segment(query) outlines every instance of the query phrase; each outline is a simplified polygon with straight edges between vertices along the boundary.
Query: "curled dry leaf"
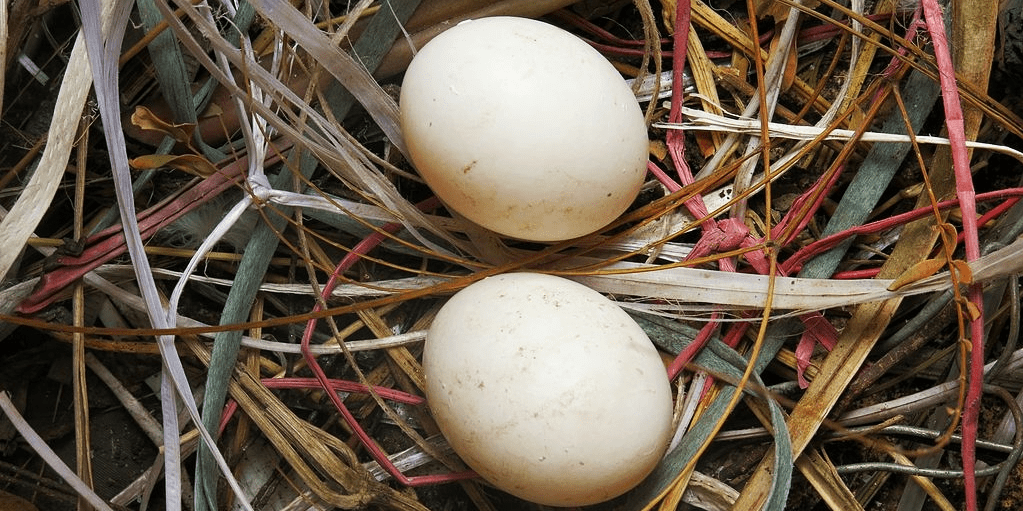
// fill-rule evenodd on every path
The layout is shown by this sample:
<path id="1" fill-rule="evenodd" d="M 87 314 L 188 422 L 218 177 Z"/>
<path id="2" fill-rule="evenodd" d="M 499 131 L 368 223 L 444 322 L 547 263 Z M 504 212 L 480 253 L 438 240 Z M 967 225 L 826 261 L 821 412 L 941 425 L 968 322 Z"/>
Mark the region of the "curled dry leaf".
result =
<path id="1" fill-rule="evenodd" d="M 915 282 L 923 278 L 931 276 L 938 272 L 947 262 L 942 259 L 925 259 L 915 264 L 892 281 L 887 289 L 890 291 L 895 291 L 910 283 Z"/>
<path id="2" fill-rule="evenodd" d="M 196 125 L 192 123 L 173 124 L 160 118 L 147 108 L 139 105 L 131 115 L 131 122 L 136 126 L 143 130 L 159 131 L 173 138 L 178 142 L 187 145 L 191 148 L 191 141 Z"/>
<path id="3" fill-rule="evenodd" d="M 176 155 L 171 155 L 151 154 L 134 158 L 129 162 L 132 168 L 139 170 L 152 169 L 163 167 L 168 167 L 200 177 L 208 177 L 218 172 L 218 169 L 208 160 L 201 156 L 192 154 Z"/>

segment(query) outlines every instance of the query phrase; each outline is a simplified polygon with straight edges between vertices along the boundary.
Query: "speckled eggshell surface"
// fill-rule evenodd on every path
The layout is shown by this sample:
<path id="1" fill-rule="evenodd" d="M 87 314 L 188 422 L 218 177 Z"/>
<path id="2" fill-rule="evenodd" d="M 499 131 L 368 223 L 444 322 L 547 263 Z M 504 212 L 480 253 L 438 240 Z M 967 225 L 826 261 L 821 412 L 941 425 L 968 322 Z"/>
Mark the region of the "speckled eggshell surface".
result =
<path id="1" fill-rule="evenodd" d="M 465 21 L 435 37 L 418 52 L 405 73 L 400 100 L 401 125 L 412 162 L 432 190 L 448 206 L 475 223 L 506 236 L 535 241 L 564 240 L 592 233 L 616 219 L 634 201 L 645 178 L 648 146 L 646 127 L 641 109 L 623 78 L 603 56 L 573 34 L 541 21 L 512 17 L 494 17 Z"/>
<path id="2" fill-rule="evenodd" d="M 665 451 L 669 439 L 673 400 L 664 365 L 646 334 L 623 310 L 602 295 L 578 283 L 560 277 L 531 273 L 513 273 L 489 277 L 458 292 L 442 307 L 429 330 L 423 356 L 428 404 L 443 434 L 464 461 L 494 486 L 526 500 L 553 506 L 580 506 L 605 501 L 628 491 L 648 475 Z"/>

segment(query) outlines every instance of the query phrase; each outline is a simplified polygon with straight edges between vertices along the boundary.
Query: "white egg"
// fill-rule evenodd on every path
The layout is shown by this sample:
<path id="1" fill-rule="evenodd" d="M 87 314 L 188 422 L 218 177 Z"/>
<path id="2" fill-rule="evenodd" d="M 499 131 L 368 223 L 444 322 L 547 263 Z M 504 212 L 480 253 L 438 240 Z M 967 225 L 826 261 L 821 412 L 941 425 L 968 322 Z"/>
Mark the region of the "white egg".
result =
<path id="1" fill-rule="evenodd" d="M 401 123 L 411 160 L 432 190 L 446 205 L 477 224 L 509 237 L 538 241 L 564 240 L 592 233 L 619 217 L 636 197 L 646 174 L 648 143 L 644 116 L 629 86 L 603 56 L 573 34 L 538 20 L 512 17 L 492 17 L 463 22 L 435 37 L 416 54 L 405 75 L 400 96 Z"/>
<path id="2" fill-rule="evenodd" d="M 456 293 L 441 309 L 429 329 L 423 357 L 427 400 L 440 429 L 459 456 L 483 478 L 504 491 L 530 501 L 553 506 L 579 506 L 605 501 L 627 492 L 647 476 L 665 452 L 669 438 L 673 400 L 664 365 L 646 334 L 623 310 L 602 295 L 578 283 L 558 277 L 532 273 L 511 273 L 486 278 Z"/>

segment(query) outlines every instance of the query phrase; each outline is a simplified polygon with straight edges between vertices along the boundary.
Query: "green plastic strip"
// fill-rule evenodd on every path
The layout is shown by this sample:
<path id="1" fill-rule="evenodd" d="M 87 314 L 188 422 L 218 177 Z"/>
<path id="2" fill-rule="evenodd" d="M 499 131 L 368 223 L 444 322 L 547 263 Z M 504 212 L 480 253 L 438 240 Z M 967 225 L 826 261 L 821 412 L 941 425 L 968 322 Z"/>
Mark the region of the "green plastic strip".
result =
<path id="1" fill-rule="evenodd" d="M 609 504 L 609 509 L 642 509 L 665 490 L 709 438 L 719 417 L 725 413 L 735 387 L 727 385 L 708 406 L 701 418 L 694 422 L 679 444 L 669 452 L 643 483 L 618 501 Z M 771 494 L 764 509 L 783 511 L 791 483 L 793 460 L 790 440 L 784 415 L 779 405 L 772 400 L 767 400 L 775 436 L 776 462 Z M 695 330 L 662 317 L 630 312 L 654 343 L 667 352 L 676 354 L 695 337 Z M 741 378 L 748 361 L 717 338 L 712 338 L 694 360 L 695 364 L 731 377 L 737 380 Z M 754 366 L 752 379 L 755 384 L 763 386 L 759 375 L 775 356 L 785 340 L 798 328 L 799 322 L 783 321 L 771 325 Z"/>

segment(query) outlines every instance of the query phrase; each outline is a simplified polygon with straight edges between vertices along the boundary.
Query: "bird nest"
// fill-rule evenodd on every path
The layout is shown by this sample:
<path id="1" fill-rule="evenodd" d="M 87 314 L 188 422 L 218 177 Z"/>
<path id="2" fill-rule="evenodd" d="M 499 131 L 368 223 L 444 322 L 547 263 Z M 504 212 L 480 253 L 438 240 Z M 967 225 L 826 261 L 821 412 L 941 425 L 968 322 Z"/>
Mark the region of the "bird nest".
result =
<path id="1" fill-rule="evenodd" d="M 424 397 L 423 342 L 433 317 L 451 294 L 490 275 L 523 270 L 564 276 L 605 294 L 630 314 L 659 349 L 675 395 L 674 436 L 664 458 L 640 485 L 597 509 L 795 509 L 799 508 L 1016 509 L 1021 502 L 1023 350 L 1018 347 L 1023 209 L 1020 95 L 1023 3 L 771 1 L 564 1 L 246 2 L 84 0 L 76 4 L 19 0 L 0 4 L 0 38 L 5 39 L 0 186 L 0 406 L 0 502 L 12 509 L 333 509 L 538 509 L 476 478 L 440 434 Z M 397 104 L 403 72 L 416 50 L 458 21 L 496 15 L 540 18 L 582 38 L 615 65 L 643 108 L 649 141 L 648 177 L 628 211 L 592 235 L 550 243 L 510 239 L 475 225 L 438 202 L 408 159 Z"/>

